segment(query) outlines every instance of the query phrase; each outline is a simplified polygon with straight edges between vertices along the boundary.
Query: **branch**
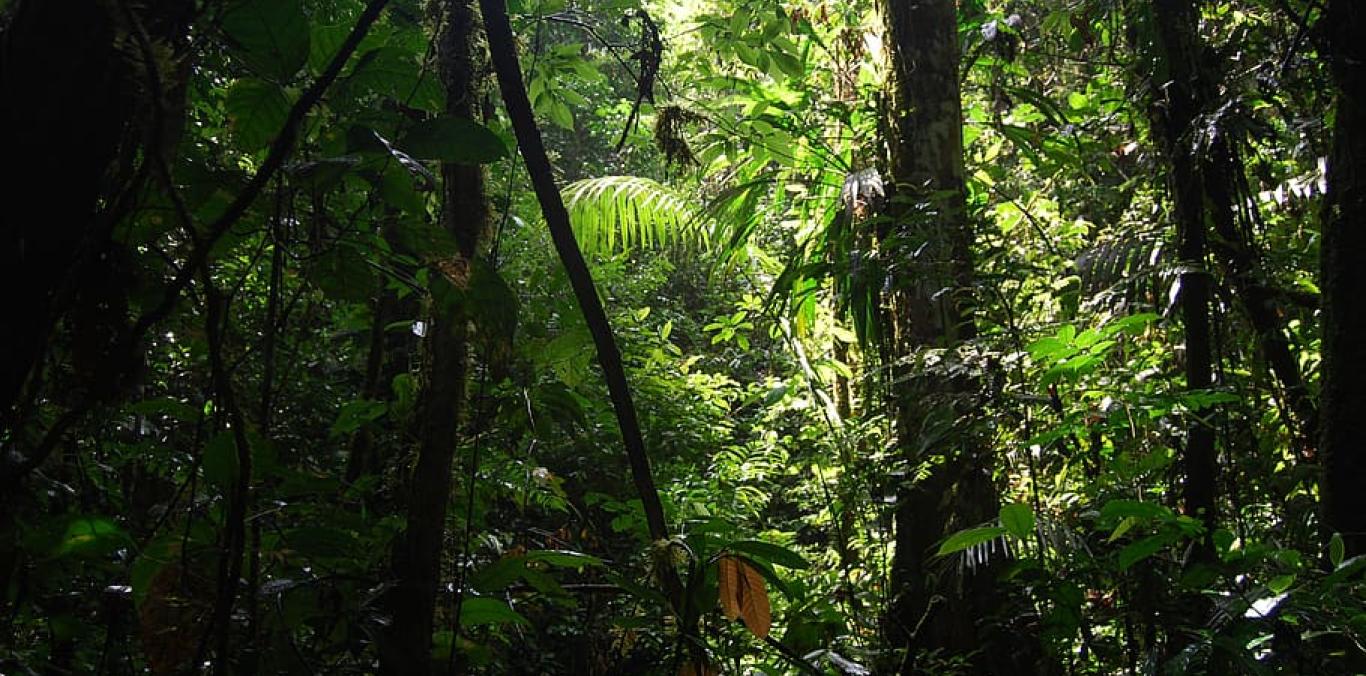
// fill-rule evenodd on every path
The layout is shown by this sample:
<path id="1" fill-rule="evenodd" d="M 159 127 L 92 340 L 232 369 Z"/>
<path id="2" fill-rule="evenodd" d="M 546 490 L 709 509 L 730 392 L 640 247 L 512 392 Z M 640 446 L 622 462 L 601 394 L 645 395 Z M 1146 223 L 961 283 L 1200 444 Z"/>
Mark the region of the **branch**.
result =
<path id="1" fill-rule="evenodd" d="M 511 27 L 504 0 L 480 0 L 491 57 L 516 138 L 555 246 L 594 341 L 624 442 L 635 485 L 641 500 L 651 538 L 656 541 L 668 540 L 669 534 L 662 506 L 653 477 L 619 350 L 587 265 L 574 236 L 568 213 L 554 179 L 553 172 L 523 83 Z M 663 579 L 675 604 L 681 608 L 681 586 L 670 564 Z"/>

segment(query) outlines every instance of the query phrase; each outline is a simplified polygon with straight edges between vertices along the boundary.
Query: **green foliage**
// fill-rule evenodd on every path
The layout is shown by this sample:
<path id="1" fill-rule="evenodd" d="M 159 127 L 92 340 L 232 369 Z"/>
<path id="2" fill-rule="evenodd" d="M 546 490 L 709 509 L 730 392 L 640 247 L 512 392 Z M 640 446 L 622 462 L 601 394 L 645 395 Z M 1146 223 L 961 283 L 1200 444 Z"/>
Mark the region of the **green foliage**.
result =
<path id="1" fill-rule="evenodd" d="M 657 249 L 688 246 L 699 247 L 707 245 L 708 236 L 700 215 L 684 197 L 655 181 L 643 177 L 621 176 L 607 176 L 577 181 L 567 185 L 562 189 L 580 247 L 587 253 L 626 251 L 634 249 Z"/>
<path id="2" fill-rule="evenodd" d="M 116 161 L 89 168 L 72 156 L 72 184 L 99 183 L 98 222 L 106 279 L 71 278 L 28 402 L 1 429 L 0 602 L 9 627 L 0 641 L 0 672 L 176 672 L 201 645 L 225 670 L 266 673 L 371 673 L 380 659 L 420 438 L 434 424 L 459 429 L 444 524 L 431 664 L 483 673 L 676 673 L 682 661 L 705 662 L 721 673 L 895 672 L 978 674 L 982 655 L 1030 661 L 1001 673 L 1354 673 L 1366 646 L 1366 561 L 1343 534 L 1321 535 L 1319 473 L 1221 261 L 1176 260 L 1168 162 L 1147 118 L 1164 85 L 1138 76 L 1155 39 L 1119 2 L 957 2 L 972 282 L 928 292 L 972 306 L 972 340 L 905 351 L 900 291 L 920 281 L 921 241 L 940 221 L 886 178 L 886 37 L 876 4 L 727 0 L 694 3 L 511 1 L 527 83 L 574 225 L 621 350 L 673 539 L 651 542 L 591 338 L 542 222 L 490 81 L 480 123 L 446 116 L 435 20 L 416 2 L 392 2 L 318 104 L 306 111 L 283 167 L 217 242 L 202 240 L 260 169 L 298 100 L 334 57 L 364 7 L 356 0 L 236 0 L 196 5 L 191 33 L 150 45 L 163 89 L 154 100 L 133 24 L 118 20 L 119 88 L 133 93 Z M 1324 58 L 1285 7 L 1317 20 L 1317 6 L 1237 0 L 1202 4 L 1198 37 L 1224 69 L 1190 144 L 1228 137 L 1240 155 L 1239 216 L 1261 256 L 1254 279 L 1312 393 L 1317 389 L 1319 217 L 1332 96 Z M 979 619 L 985 639 L 976 654 L 901 653 L 885 619 L 904 593 L 893 567 L 897 509 L 917 490 L 968 510 L 939 513 L 919 579 L 950 609 L 969 580 L 1001 593 L 1001 613 Z M 1178 276 L 1196 264 L 1214 283 L 1215 386 L 1187 390 Z M 493 224 L 486 249 L 467 261 L 447 224 L 442 162 L 482 167 Z M 731 556 L 763 577 L 777 650 L 722 613 L 719 562 Z M 241 573 L 228 623 L 232 655 L 220 656 L 206 622 L 219 600 L 233 494 L 248 482 Z M 1186 513 L 1185 439 L 1193 424 L 1215 430 L 1219 472 L 1215 515 Z M 127 387 L 100 399 L 88 343 L 124 336 L 145 317 Z M 469 364 L 463 384 L 431 379 L 433 316 L 459 316 Z M 667 41 L 652 92 L 638 90 L 645 42 L 630 12 L 646 11 Z M 928 381 L 925 424 L 908 430 L 894 403 L 906 387 Z M 986 449 L 942 485 L 937 477 L 967 438 Z M 433 390 L 463 391 L 463 417 L 429 406 Z M 230 412 L 210 369 L 217 348 L 239 410 Z M 8 471 L 50 442 L 49 455 L 10 488 Z M 674 599 L 657 574 L 662 561 L 678 570 L 684 590 Z M 999 499 L 975 500 L 965 476 L 989 484 Z M 242 476 L 236 432 L 247 438 L 253 473 Z M 163 307 L 164 293 L 184 274 L 186 289 Z M 170 176 L 164 181 L 149 139 L 156 139 Z M 684 146 L 697 164 L 670 164 Z M 120 289 L 120 303 L 86 295 Z"/>

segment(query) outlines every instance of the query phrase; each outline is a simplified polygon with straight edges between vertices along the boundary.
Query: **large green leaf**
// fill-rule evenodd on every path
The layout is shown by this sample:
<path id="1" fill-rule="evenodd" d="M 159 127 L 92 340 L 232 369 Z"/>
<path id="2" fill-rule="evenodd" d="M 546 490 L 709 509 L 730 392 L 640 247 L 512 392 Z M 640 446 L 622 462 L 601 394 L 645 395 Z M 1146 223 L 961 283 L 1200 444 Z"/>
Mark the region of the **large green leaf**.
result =
<path id="1" fill-rule="evenodd" d="M 980 527 L 960 531 L 948 537 L 941 545 L 937 553 L 938 556 L 944 556 L 963 551 L 990 541 L 1003 535 L 1008 531 L 1004 528 L 998 527 Z"/>
<path id="2" fill-rule="evenodd" d="M 269 144 L 280 131 L 289 113 L 290 102 L 284 91 L 277 85 L 260 79 L 244 78 L 233 83 L 227 91 L 226 106 L 231 131 L 241 149 L 247 151 L 257 150 Z"/>
<path id="3" fill-rule="evenodd" d="M 413 156 L 422 159 L 467 164 L 488 164 L 507 157 L 508 149 L 500 137 L 486 127 L 474 121 L 454 116 L 442 116 L 422 123 L 410 129 L 398 145 Z"/>
<path id="4" fill-rule="evenodd" d="M 798 553 L 780 545 L 758 540 L 745 540 L 729 543 L 725 548 L 733 551 L 750 555 L 766 560 L 771 563 L 794 569 L 807 569 L 811 565 Z"/>
<path id="5" fill-rule="evenodd" d="M 1024 503 L 1014 503 L 1003 506 L 999 511 L 999 515 L 1002 526 L 1011 534 L 1021 540 L 1027 539 L 1034 529 L 1035 519 L 1031 506 Z"/>
<path id="6" fill-rule="evenodd" d="M 240 473 L 240 468 L 234 436 L 231 431 L 223 431 L 214 436 L 205 446 L 201 462 L 205 481 L 226 493 L 236 482 Z"/>
<path id="7" fill-rule="evenodd" d="M 57 558 L 68 556 L 100 556 L 122 546 L 126 546 L 132 542 L 126 532 L 109 517 L 76 515 L 65 519 L 58 529 L 59 535 L 55 545 L 50 552 L 50 556 Z"/>
<path id="8" fill-rule="evenodd" d="M 607 176 L 570 183 L 562 190 L 580 248 L 586 252 L 611 252 L 635 249 L 654 249 L 687 245 L 707 245 L 708 235 L 699 213 L 683 196 L 650 179 L 630 176 Z"/>
<path id="9" fill-rule="evenodd" d="M 1117 559 L 1119 570 L 1125 570 L 1134 564 L 1155 554 L 1173 542 L 1177 536 L 1173 533 L 1165 532 L 1141 539 L 1131 543 L 1122 549 L 1119 553 Z"/>
<path id="10" fill-rule="evenodd" d="M 308 59 L 310 36 L 308 22 L 298 0 L 242 0 L 231 3 L 223 15 L 221 26 L 233 47 L 235 55 L 249 67 L 261 75 L 280 81 L 286 81 L 299 71 Z"/>
<path id="11" fill-rule="evenodd" d="M 460 619 L 460 626 L 469 627 L 493 624 L 512 623 L 522 625 L 530 625 L 527 619 L 500 600 L 487 597 L 467 597 L 461 602 Z"/>
<path id="12" fill-rule="evenodd" d="M 601 566 L 605 563 L 599 558 L 591 555 L 569 550 L 533 550 L 526 553 L 526 560 L 531 561 L 539 561 L 553 566 L 573 568 L 582 568 L 588 566 Z"/>

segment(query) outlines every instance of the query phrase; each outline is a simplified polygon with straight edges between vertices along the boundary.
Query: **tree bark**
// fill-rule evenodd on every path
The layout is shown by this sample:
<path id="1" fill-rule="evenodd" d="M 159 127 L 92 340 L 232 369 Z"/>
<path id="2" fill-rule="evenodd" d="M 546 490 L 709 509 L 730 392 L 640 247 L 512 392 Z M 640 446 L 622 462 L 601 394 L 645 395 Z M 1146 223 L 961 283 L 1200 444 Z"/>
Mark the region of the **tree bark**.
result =
<path id="1" fill-rule="evenodd" d="M 1323 213 L 1321 253 L 1322 327 L 1321 425 L 1320 450 L 1323 458 L 1322 507 L 1324 534 L 1342 533 L 1348 556 L 1366 553 L 1366 458 L 1359 425 L 1366 416 L 1366 293 L 1366 59 L 1366 6 L 1356 0 L 1329 0 L 1323 20 L 1333 78 L 1338 88 L 1333 144 L 1328 169 L 1328 191 Z"/>
<path id="2" fill-rule="evenodd" d="M 179 116 L 159 116 L 162 130 L 147 125 L 147 87 L 127 32 L 136 29 L 145 38 L 183 57 L 195 4 L 186 0 L 153 0 L 121 13 L 117 3 L 57 3 L 27 0 L 15 3 L 0 40 L 0 151 L 23 167 L 6 180 L 6 223 L 0 230 L 0 272 L 10 292 L 9 320 L 0 334 L 0 430 L 11 427 L 27 384 L 43 362 L 59 319 L 76 305 L 79 330 L 72 333 L 73 350 L 83 360 L 82 387 L 117 390 L 131 354 L 113 352 L 127 321 L 127 252 L 108 237 L 135 182 L 134 159 L 145 139 L 162 139 L 182 122 Z M 161 103 L 185 94 L 163 73 Z M 60 188 L 61 199 L 52 198 L 54 188 Z"/>
<path id="3" fill-rule="evenodd" d="M 1186 390 L 1207 390 L 1213 383 L 1211 325 L 1209 305 L 1211 281 L 1207 263 L 1209 222 L 1233 217 L 1226 195 L 1222 206 L 1206 197 L 1208 187 L 1220 189 L 1206 152 L 1203 160 L 1195 146 L 1196 123 L 1201 112 L 1202 90 L 1209 86 L 1201 71 L 1197 31 L 1198 11 L 1190 0 L 1154 0 L 1151 10 L 1154 44 L 1149 56 L 1152 66 L 1148 74 L 1154 93 L 1151 110 L 1154 132 L 1171 167 L 1170 177 L 1181 269 L 1179 277 L 1180 308 L 1184 329 Z M 1194 416 L 1188 423 L 1186 446 L 1182 457 L 1185 471 L 1182 493 L 1184 513 L 1202 519 L 1211 530 L 1215 520 L 1217 462 L 1214 429 Z M 1207 559 L 1212 553 L 1208 537 L 1199 549 Z"/>
<path id="4" fill-rule="evenodd" d="M 407 512 L 407 526 L 394 560 L 395 585 L 387 601 L 393 620 L 386 639 L 381 645 L 381 672 L 409 676 L 431 672 L 431 645 L 447 507 L 451 492 L 453 456 L 459 442 L 467 405 L 469 317 L 463 301 L 455 299 L 468 283 L 473 264 L 482 247 L 491 219 L 485 193 L 485 177 L 483 167 L 448 163 L 442 165 L 443 192 L 442 225 L 455 239 L 458 251 L 451 259 L 437 263 L 442 278 L 434 283 L 452 293 L 435 292 L 426 340 L 425 379 L 419 416 L 420 435 L 418 456 L 410 481 Z M 478 119 L 484 49 L 479 34 L 479 16 L 472 0 L 450 0 L 444 3 L 444 27 L 438 38 L 438 58 L 447 100 L 445 114 L 472 120 Z"/>
<path id="5" fill-rule="evenodd" d="M 960 49 L 954 0 L 908 1 L 888 0 L 883 3 L 889 58 L 888 108 L 891 190 L 890 224 L 877 234 L 892 283 L 890 322 L 895 378 L 893 397 L 899 448 L 912 473 L 924 466 L 929 477 L 900 486 L 896 514 L 896 547 L 892 576 L 894 598 L 887 624 L 890 642 L 908 650 L 899 670 L 910 671 L 925 652 L 936 650 L 971 656 L 977 673 L 999 673 L 986 625 L 1001 606 L 990 565 L 966 572 L 961 578 L 936 575 L 932 548 L 948 534 L 995 517 L 999 506 L 989 452 L 972 430 L 960 426 L 976 388 L 972 378 L 944 378 L 910 362 L 925 348 L 944 348 L 947 360 L 956 359 L 955 348 L 973 337 L 971 227 L 967 218 L 959 79 Z"/>

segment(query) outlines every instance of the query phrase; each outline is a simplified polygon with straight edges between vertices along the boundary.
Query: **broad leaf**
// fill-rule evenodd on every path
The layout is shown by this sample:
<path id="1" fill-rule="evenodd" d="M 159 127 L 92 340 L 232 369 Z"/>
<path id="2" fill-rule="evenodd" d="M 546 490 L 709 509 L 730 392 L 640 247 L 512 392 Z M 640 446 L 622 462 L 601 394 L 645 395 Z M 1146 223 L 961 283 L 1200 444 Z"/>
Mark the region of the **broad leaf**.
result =
<path id="1" fill-rule="evenodd" d="M 1118 554 L 1117 563 L 1120 570 L 1126 570 L 1134 564 L 1155 554 L 1174 541 L 1175 535 L 1168 533 L 1162 533 L 1137 540 L 1124 547 Z"/>
<path id="2" fill-rule="evenodd" d="M 787 568 L 804 570 L 811 566 L 799 553 L 785 547 L 771 543 L 758 540 L 744 540 L 730 543 L 725 548 L 736 552 L 754 556 L 774 564 L 783 566 Z"/>
<path id="3" fill-rule="evenodd" d="M 225 104 L 228 115 L 230 129 L 240 148 L 245 151 L 255 151 L 268 145 L 280 131 L 289 113 L 290 102 L 285 93 L 278 85 L 259 79 L 245 78 L 233 83 L 228 89 Z"/>
<path id="4" fill-rule="evenodd" d="M 398 145 L 414 157 L 426 160 L 435 160 L 471 165 L 493 163 L 508 156 L 508 149 L 501 138 L 486 127 L 472 120 L 451 116 L 444 116 L 418 124 L 409 130 Z"/>
<path id="5" fill-rule="evenodd" d="M 980 527 L 960 531 L 948 537 L 941 545 L 936 556 L 944 556 L 956 553 L 990 541 L 1007 533 L 1007 529 L 1000 527 Z"/>
<path id="6" fill-rule="evenodd" d="M 222 491 L 227 492 L 236 482 L 240 473 L 240 468 L 234 436 L 231 431 L 223 431 L 214 436 L 205 446 L 201 463 L 205 480 Z"/>
<path id="7" fill-rule="evenodd" d="M 249 67 L 261 75 L 280 81 L 287 81 L 305 64 L 309 55 L 310 33 L 308 23 L 298 0 L 241 0 L 231 4 L 223 14 L 221 25 L 233 47 L 235 55 Z"/>
<path id="8" fill-rule="evenodd" d="M 717 574 L 718 598 L 724 615 L 729 619 L 742 619 L 748 629 L 759 638 L 767 637 L 771 626 L 771 608 L 763 576 L 750 562 L 740 557 L 722 556 L 717 562 Z"/>
<path id="9" fill-rule="evenodd" d="M 1001 524 L 1008 532 L 1017 538 L 1023 540 L 1027 539 L 1034 529 L 1035 520 L 1031 506 L 1024 503 L 1013 503 L 1002 507 L 999 512 Z"/>
<path id="10" fill-rule="evenodd" d="M 527 619 L 500 600 L 487 597 L 467 597 L 461 602 L 460 617 L 460 623 L 462 627 L 470 627 L 497 624 L 511 623 L 527 626 L 531 625 Z"/>

